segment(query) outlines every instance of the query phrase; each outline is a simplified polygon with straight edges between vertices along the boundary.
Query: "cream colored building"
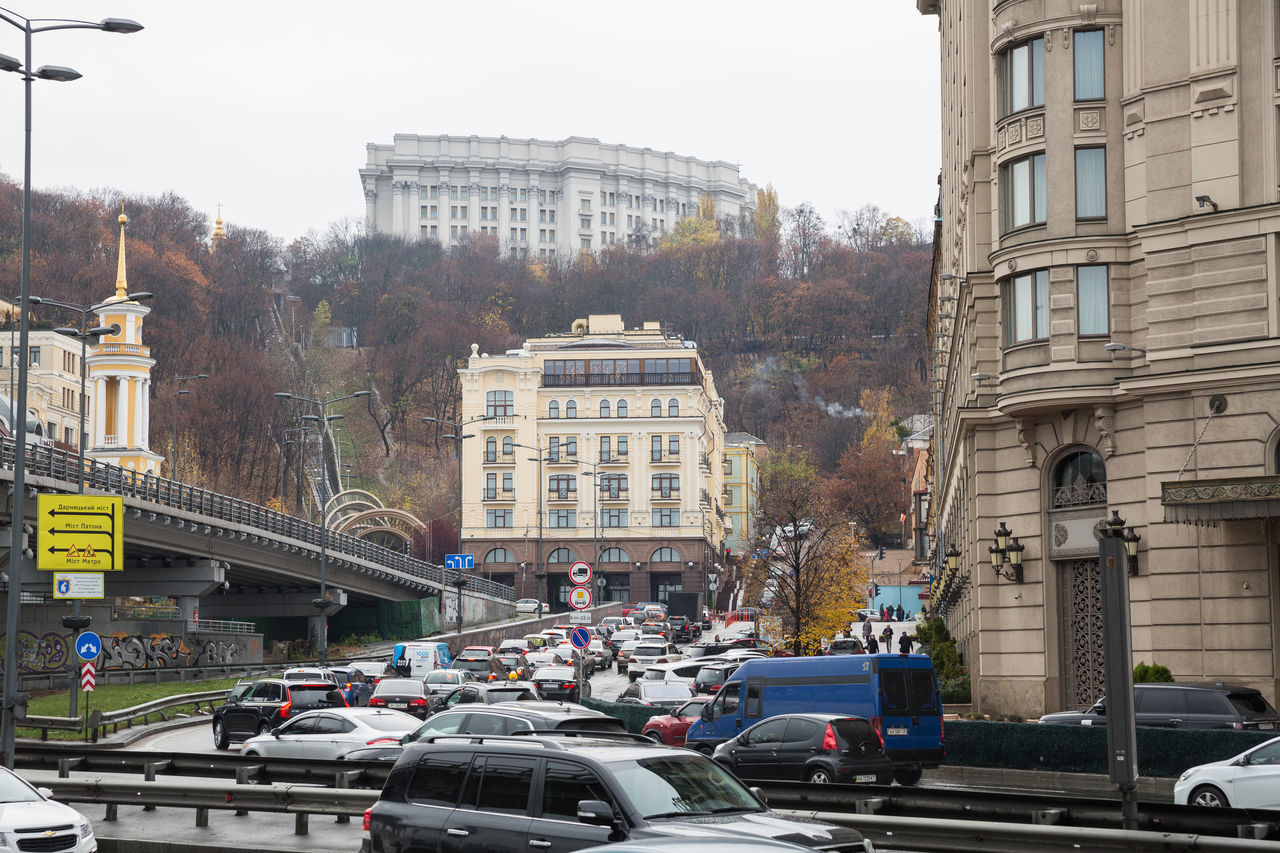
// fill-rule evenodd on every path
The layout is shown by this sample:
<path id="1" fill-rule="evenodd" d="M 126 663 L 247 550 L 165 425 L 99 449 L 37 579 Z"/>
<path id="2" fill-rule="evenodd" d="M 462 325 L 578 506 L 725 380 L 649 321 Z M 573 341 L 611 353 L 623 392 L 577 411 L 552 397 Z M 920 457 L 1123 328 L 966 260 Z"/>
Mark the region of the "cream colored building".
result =
<path id="1" fill-rule="evenodd" d="M 1280 20 L 1275 2 L 1115 0 L 1082 3 L 1063 0 L 916 0 L 921 13 L 938 16 L 942 83 L 942 174 L 930 324 L 935 337 L 940 424 L 934 480 L 934 604 L 944 611 L 972 673 L 976 708 L 1027 715 L 1085 705 L 1102 692 L 1100 577 L 1093 526 L 1116 511 L 1141 538 L 1135 574 L 1129 578 L 1134 660 L 1167 665 L 1178 679 L 1249 684 L 1277 699 L 1280 544 L 1280 450 L 1280 148 Z M 988 550 L 1002 521 L 1025 549 L 1021 582 L 996 577 Z M 960 553 L 956 572 L 941 571 L 941 556 L 952 547 Z"/>
<path id="2" fill-rule="evenodd" d="M 593 315 L 575 322 L 569 333 L 530 339 L 519 349 L 500 355 L 480 353 L 474 344 L 466 367 L 460 369 L 463 423 L 486 417 L 465 427 L 463 449 L 462 548 L 475 556 L 476 571 L 516 587 L 520 596 L 538 597 L 535 572 L 546 568 L 548 602 L 567 602 L 569 564 L 579 559 L 591 563 L 606 585 L 596 588 L 598 600 L 663 600 L 670 591 L 702 592 L 724 538 L 723 473 L 724 444 L 723 403 L 694 343 L 667 332 L 656 321 L 626 329 L 619 315 Z"/>
<path id="3" fill-rule="evenodd" d="M 726 518 L 726 545 L 737 558 L 749 557 L 756 542 L 756 516 L 758 509 L 759 485 L 759 461 L 757 455 L 758 449 L 764 447 L 764 441 L 750 434 L 743 432 L 731 432 L 725 436 L 725 484 L 724 499 Z"/>
<path id="4" fill-rule="evenodd" d="M 28 407 L 40 424 L 39 435 L 62 449 L 79 450 L 80 375 L 81 345 L 79 341 L 46 329 L 31 328 L 29 332 Z M 5 398 L 0 407 L 0 421 L 9 430 L 9 400 L 16 398 L 18 341 L 17 328 L 0 331 L 0 395 Z M 0 314 L 7 318 L 16 312 L 16 307 L 5 301 L 0 301 Z M 86 431 L 91 426 L 92 396 L 90 392 L 87 396 Z"/>

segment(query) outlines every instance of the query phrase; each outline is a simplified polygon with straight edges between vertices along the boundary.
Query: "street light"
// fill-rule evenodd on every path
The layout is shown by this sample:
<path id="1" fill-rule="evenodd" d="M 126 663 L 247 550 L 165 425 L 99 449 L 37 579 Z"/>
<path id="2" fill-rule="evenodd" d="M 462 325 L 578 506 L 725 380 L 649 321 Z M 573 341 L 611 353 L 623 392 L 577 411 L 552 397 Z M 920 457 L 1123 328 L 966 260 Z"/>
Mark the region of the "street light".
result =
<path id="1" fill-rule="evenodd" d="M 465 426 L 479 422 L 495 420 L 497 416 L 490 415 L 480 417 L 458 422 L 452 422 L 429 417 L 420 418 L 423 423 L 435 424 L 452 428 L 454 432 L 450 434 L 442 434 L 441 437 L 455 441 L 455 452 L 458 471 L 458 482 L 457 486 L 458 510 L 457 553 L 462 554 L 462 440 L 473 437 L 475 434 L 463 434 L 462 430 Z"/>
<path id="2" fill-rule="evenodd" d="M 591 467 L 591 471 L 582 471 L 583 476 L 592 476 L 595 487 L 593 491 L 593 558 L 591 562 L 594 569 L 599 569 L 600 550 L 598 533 L 600 524 L 599 503 L 599 497 L 603 487 L 600 482 L 598 468 L 601 463 L 583 462 L 579 464 Z"/>
<path id="3" fill-rule="evenodd" d="M 0 71 L 19 73 L 24 81 L 24 175 L 22 205 L 19 317 L 20 328 L 19 347 L 20 358 L 14 434 L 15 443 L 8 593 L 7 597 L 5 661 L 18 661 L 18 647 L 24 534 L 26 445 L 27 441 L 26 416 L 28 393 L 28 364 L 30 285 L 32 84 L 36 78 L 66 83 L 82 76 L 72 69 L 60 66 L 44 66 L 33 70 L 32 40 L 33 34 L 64 29 L 93 29 L 116 33 L 133 33 L 142 29 L 141 25 L 129 19 L 107 18 L 97 23 L 71 19 L 30 19 L 0 8 L 0 19 L 24 33 L 25 62 L 0 54 Z M 3 684 L 3 704 L 0 710 L 0 751 L 6 769 L 14 768 L 15 730 L 18 704 L 25 704 L 25 696 L 19 696 L 16 664 L 5 668 Z"/>
<path id="4" fill-rule="evenodd" d="M 542 618 L 542 609 L 546 594 L 544 584 L 546 573 L 542 563 L 544 555 L 543 528 L 542 465 L 547 448 L 522 444 L 513 442 L 513 447 L 519 447 L 537 452 L 539 456 L 533 457 L 527 457 L 528 461 L 536 461 L 538 465 L 537 472 L 537 485 L 538 543 L 538 553 L 534 569 L 534 575 L 537 586 L 537 596 L 538 604 L 537 617 Z"/>
<path id="5" fill-rule="evenodd" d="M 191 379 L 207 379 L 209 375 L 201 373 L 193 375 L 176 376 L 173 411 L 173 452 L 174 458 L 172 467 L 174 480 L 181 481 L 179 461 L 180 455 L 180 450 L 178 442 L 178 400 L 180 396 L 188 394 L 189 390 L 181 387 L 184 382 Z"/>
<path id="6" fill-rule="evenodd" d="M 279 399 L 289 401 L 297 400 L 315 405 L 319 408 L 320 415 L 304 416 L 304 420 L 317 421 L 320 427 L 321 479 L 320 494 L 320 596 L 311 603 L 318 609 L 320 618 L 319 633 L 319 660 L 321 665 L 325 665 L 327 648 L 327 619 L 324 611 L 332 604 L 332 600 L 328 597 L 326 576 L 327 558 L 327 521 L 325 512 L 327 501 L 327 459 L 325 455 L 325 440 L 330 419 L 326 414 L 327 407 L 335 403 L 351 399 L 370 396 L 371 391 L 363 390 L 348 395 L 321 400 L 306 397 L 288 392 L 277 392 L 273 395 Z"/>

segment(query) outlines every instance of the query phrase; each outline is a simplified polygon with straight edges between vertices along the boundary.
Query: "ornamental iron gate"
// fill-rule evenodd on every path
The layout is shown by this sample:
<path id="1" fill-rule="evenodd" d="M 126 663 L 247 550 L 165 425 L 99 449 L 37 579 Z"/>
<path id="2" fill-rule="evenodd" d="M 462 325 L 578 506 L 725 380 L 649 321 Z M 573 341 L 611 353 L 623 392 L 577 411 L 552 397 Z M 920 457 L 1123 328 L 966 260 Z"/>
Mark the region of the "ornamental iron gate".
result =
<path id="1" fill-rule="evenodd" d="M 1063 707 L 1069 709 L 1088 708 L 1104 695 L 1103 614 L 1101 590 L 1101 570 L 1097 558 L 1060 563 L 1062 575 L 1061 591 L 1062 639 Z"/>

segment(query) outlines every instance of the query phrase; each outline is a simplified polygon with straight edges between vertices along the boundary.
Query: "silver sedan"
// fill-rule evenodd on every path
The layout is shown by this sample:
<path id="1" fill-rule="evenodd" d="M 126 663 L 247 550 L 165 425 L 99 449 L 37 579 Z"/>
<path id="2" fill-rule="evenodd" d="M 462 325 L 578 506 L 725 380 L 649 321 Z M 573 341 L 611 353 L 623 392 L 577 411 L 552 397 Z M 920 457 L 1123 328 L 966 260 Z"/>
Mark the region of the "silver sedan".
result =
<path id="1" fill-rule="evenodd" d="M 410 714 L 394 710 L 362 707 L 317 710 L 301 714 L 268 733 L 252 737 L 244 742 L 240 754 L 268 757 L 331 759 L 343 758 L 350 751 L 367 746 L 398 742 L 401 737 L 417 728 L 422 722 Z"/>

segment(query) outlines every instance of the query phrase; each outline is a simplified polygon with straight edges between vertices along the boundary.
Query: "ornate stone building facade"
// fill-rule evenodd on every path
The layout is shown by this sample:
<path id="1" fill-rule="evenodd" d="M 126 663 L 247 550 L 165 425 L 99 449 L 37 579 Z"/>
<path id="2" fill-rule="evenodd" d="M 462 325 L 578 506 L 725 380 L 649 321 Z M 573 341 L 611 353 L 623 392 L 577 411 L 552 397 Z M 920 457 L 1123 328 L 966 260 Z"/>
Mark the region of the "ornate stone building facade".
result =
<path id="1" fill-rule="evenodd" d="M 465 367 L 460 369 L 462 422 L 467 424 L 462 452 L 462 548 L 475 556 L 476 571 L 515 587 L 521 597 L 538 597 L 537 571 L 546 570 L 546 601 L 564 607 L 571 587 L 566 574 L 572 561 L 585 560 L 596 569 L 597 599 L 623 601 L 664 600 L 671 591 L 703 592 L 725 542 L 723 403 L 694 343 L 664 331 L 656 321 L 628 330 L 619 315 L 592 315 L 574 322 L 571 332 L 526 340 L 523 347 L 498 356 L 479 352 L 475 345 Z"/>
<path id="2" fill-rule="evenodd" d="M 935 563 L 934 606 L 944 611 L 972 673 L 976 708 L 1029 715 L 1090 703 L 1102 693 L 1100 577 L 1093 526 L 1116 511 L 1141 539 L 1130 582 L 1133 660 L 1164 664 L 1180 679 L 1254 685 L 1275 701 L 1279 674 L 1280 463 L 1280 151 L 1277 146 L 1280 55 L 1280 13 L 1275 2 L 1124 0 L 916 0 L 920 12 L 939 17 L 942 83 L 942 174 L 929 327 L 935 338 L 937 429 L 931 518 Z M 993 531 L 1004 526 L 1023 565 L 992 566 Z M 942 554 L 958 551 L 955 569 L 942 568 Z"/>
<path id="3" fill-rule="evenodd" d="M 392 144 L 368 144 L 368 162 L 360 172 L 366 200 L 366 228 L 409 238 L 435 239 L 448 248 L 476 236 L 496 237 L 504 254 L 537 259 L 572 259 L 580 250 L 598 250 L 639 235 L 656 240 L 683 218 L 697 215 L 703 193 L 711 195 L 718 217 L 746 215 L 755 209 L 757 187 L 740 177 L 737 165 L 572 136 L 558 141 L 496 137 L 397 134 Z"/>

